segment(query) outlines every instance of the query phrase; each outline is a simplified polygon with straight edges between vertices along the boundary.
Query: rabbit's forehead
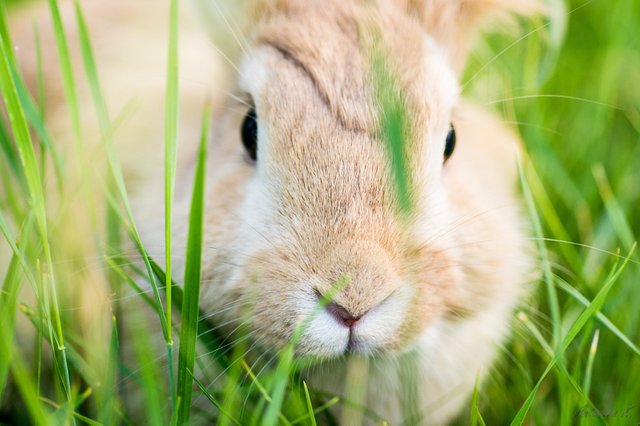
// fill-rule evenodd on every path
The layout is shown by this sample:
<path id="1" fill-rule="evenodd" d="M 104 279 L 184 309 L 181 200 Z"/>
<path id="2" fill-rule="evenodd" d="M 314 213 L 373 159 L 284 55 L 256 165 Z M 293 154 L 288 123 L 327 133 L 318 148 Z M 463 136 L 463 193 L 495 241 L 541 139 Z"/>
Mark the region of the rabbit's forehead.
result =
<path id="1" fill-rule="evenodd" d="M 378 40 L 385 53 L 394 79 L 407 101 L 413 125 L 425 128 L 429 119 L 436 124 L 441 118 L 446 120 L 457 97 L 457 82 L 444 54 L 419 25 L 403 15 L 373 18 L 348 2 L 327 2 L 323 8 L 319 1 L 301 9 L 294 8 L 273 15 L 258 24 L 255 33 L 255 49 L 247 54 L 241 74 L 242 83 L 253 95 L 257 104 L 265 103 L 274 108 L 282 107 L 284 103 L 295 106 L 296 91 L 305 91 L 307 86 L 300 81 L 307 79 L 312 83 L 311 92 L 319 96 L 339 123 L 350 130 L 373 132 L 377 126 L 379 113 L 374 91 L 377 76 L 373 71 L 372 38 Z"/>

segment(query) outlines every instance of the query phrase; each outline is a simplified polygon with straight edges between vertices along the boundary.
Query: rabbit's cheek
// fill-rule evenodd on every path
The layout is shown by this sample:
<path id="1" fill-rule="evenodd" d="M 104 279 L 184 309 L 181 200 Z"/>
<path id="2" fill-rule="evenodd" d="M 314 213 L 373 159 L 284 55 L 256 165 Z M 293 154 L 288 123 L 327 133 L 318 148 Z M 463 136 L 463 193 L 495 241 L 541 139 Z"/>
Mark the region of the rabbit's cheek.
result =
<path id="1" fill-rule="evenodd" d="M 445 310 L 442 304 L 443 297 L 440 293 L 429 286 L 425 286 L 416 292 L 416 296 L 411 300 L 406 309 L 406 314 L 402 323 L 398 328 L 392 347 L 393 351 L 402 351 L 408 348 L 418 337 L 421 334 L 430 327 L 430 325 L 444 314 Z"/>
<path id="2" fill-rule="evenodd" d="M 452 298 L 461 278 L 458 270 L 453 266 L 454 262 L 450 252 L 424 248 L 415 253 L 415 258 L 409 261 L 410 266 L 404 271 L 411 290 L 411 298 L 403 311 L 404 313 L 402 324 L 398 327 L 397 334 L 392 348 L 397 351 L 403 351 L 436 321 L 447 313 L 446 301 Z"/>

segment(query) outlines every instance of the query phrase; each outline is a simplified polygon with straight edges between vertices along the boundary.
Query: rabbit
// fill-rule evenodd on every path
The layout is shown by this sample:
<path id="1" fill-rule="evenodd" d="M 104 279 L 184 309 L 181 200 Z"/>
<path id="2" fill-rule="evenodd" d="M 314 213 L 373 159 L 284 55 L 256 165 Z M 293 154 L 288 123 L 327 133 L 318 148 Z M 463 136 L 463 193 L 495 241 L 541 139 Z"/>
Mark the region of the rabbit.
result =
<path id="1" fill-rule="evenodd" d="M 508 336 L 513 309 L 524 296 L 532 265 L 526 222 L 516 193 L 518 137 L 496 117 L 461 98 L 459 80 L 471 45 L 485 21 L 506 14 L 536 14 L 541 8 L 535 0 L 257 0 L 232 4 L 240 11 L 215 23 L 208 20 L 218 9 L 214 0 L 197 3 L 205 27 L 228 28 L 235 41 L 219 44 L 233 78 L 221 78 L 223 65 L 204 58 L 216 56 L 212 48 L 198 41 L 182 52 L 192 79 L 182 78 L 181 150 L 174 211 L 173 254 L 185 245 L 199 116 L 191 112 L 200 108 L 210 85 L 222 84 L 226 93 L 215 110 L 209 142 L 200 308 L 216 324 L 228 324 L 227 334 L 235 330 L 250 303 L 250 332 L 260 350 L 274 352 L 288 343 L 301 320 L 311 318 L 296 346 L 296 356 L 322 360 L 304 372 L 311 387 L 342 395 L 350 358 L 368 362 L 364 406 L 389 423 L 447 424 L 460 412 L 477 382 L 489 372 L 499 347 Z M 380 132 L 381 114 L 366 46 L 374 37 L 377 33 L 408 113 L 407 160 L 412 208 L 408 214 L 400 212 L 389 155 Z M 163 264 L 164 238 L 163 195 L 158 177 L 140 185 L 132 202 L 142 239 L 159 264 Z M 122 145 L 150 153 L 160 151 L 162 113 L 156 106 L 145 117 L 145 125 L 125 132 Z M 157 168 L 140 165 L 142 157 L 129 153 L 129 168 L 141 178 Z M 415 384 L 413 408 L 407 408 L 405 386 L 408 376 Z M 183 257 L 177 254 L 173 260 L 174 277 L 181 277 Z M 316 316 L 311 315 L 322 298 L 331 295 L 331 301 Z M 135 84 L 120 79 L 119 87 L 136 92 Z M 151 85 L 146 90 L 153 99 L 163 89 Z M 143 0 L 144 6 L 118 6 L 152 10 L 156 7 Z M 188 40 L 195 29 L 183 25 Z M 334 295 L 335 283 L 347 278 Z"/>
<path id="2" fill-rule="evenodd" d="M 274 350 L 289 342 L 300 319 L 308 317 L 318 302 L 342 276 L 350 281 L 310 323 L 296 347 L 297 354 L 328 360 L 307 372 L 310 385 L 339 394 L 343 393 L 348 353 L 370 359 L 365 406 L 390 423 L 413 422 L 444 425 L 459 413 L 479 378 L 490 369 L 497 348 L 507 335 L 512 311 L 524 293 L 530 265 L 525 223 L 515 196 L 517 137 L 494 117 L 460 99 L 458 81 L 477 24 L 494 13 L 533 11 L 536 3 L 471 0 L 401 2 L 289 1 L 256 1 L 246 15 L 248 31 L 241 32 L 242 52 L 227 52 L 239 56 L 236 97 L 214 119 L 210 148 L 204 247 L 209 249 L 203 273 L 201 307 L 217 323 L 229 323 L 242 317 L 242 300 L 252 300 L 251 325 L 254 338 L 264 348 Z M 388 158 L 379 135 L 379 114 L 371 88 L 373 83 L 362 44 L 367 36 L 360 23 L 367 22 L 378 30 L 407 101 L 411 124 L 410 161 L 415 207 L 409 219 L 398 216 Z M 397 361 L 410 354 L 418 411 L 409 413 L 404 403 L 402 363 Z M 151 246 L 162 246 L 160 221 L 142 233 L 154 239 Z M 175 223 L 186 223 L 188 198 L 184 198 Z M 177 240 L 184 241 L 184 226 Z"/>

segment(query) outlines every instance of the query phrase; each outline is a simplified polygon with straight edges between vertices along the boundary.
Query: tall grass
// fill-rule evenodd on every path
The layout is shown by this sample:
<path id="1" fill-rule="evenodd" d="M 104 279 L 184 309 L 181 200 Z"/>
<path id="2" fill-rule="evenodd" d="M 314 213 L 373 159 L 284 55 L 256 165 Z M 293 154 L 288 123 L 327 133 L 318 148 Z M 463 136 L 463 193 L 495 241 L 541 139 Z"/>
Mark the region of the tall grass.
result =
<path id="1" fill-rule="evenodd" d="M 220 334 L 198 308 L 202 241 L 206 146 L 209 110 L 204 108 L 201 145 L 194 180 L 185 263 L 184 287 L 176 286 L 171 265 L 172 254 L 171 223 L 178 131 L 178 1 L 170 2 L 165 135 L 165 265 L 154 263 L 141 242 L 112 140 L 119 121 L 109 115 L 91 42 L 91 22 L 87 22 L 78 3 L 75 8 L 81 57 L 100 130 L 99 141 L 83 140 L 81 124 L 88 111 L 80 111 L 77 99 L 77 70 L 73 66 L 62 20 L 55 0 L 49 0 L 75 151 L 49 136 L 42 96 L 30 97 L 14 57 L 5 4 L 0 2 L 0 83 L 6 120 L 0 120 L 0 254 L 0 325 L 0 422 L 47 424 L 132 424 L 143 420 L 150 424 L 185 424 L 198 421 L 251 425 L 337 424 L 378 418 L 361 408 L 360 386 L 369 366 L 357 359 L 348 371 L 351 401 L 307 387 L 299 373 L 307 361 L 294 359 L 295 339 L 278 354 L 255 354 L 249 332 L 241 328 L 230 339 Z M 635 248 L 640 225 L 640 92 L 634 89 L 640 82 L 640 39 L 634 36 L 640 23 L 640 3 L 630 0 L 611 3 L 596 1 L 570 1 L 554 20 L 523 24 L 525 37 L 493 35 L 477 46 L 462 80 L 466 94 L 498 110 L 524 136 L 520 186 L 533 227 L 543 277 L 514 318 L 514 337 L 502 350 L 502 358 L 485 382 L 478 383 L 468 410 L 456 421 L 461 424 L 637 424 L 640 420 L 640 256 Z M 394 98 L 386 104 L 387 132 L 400 200 L 410 208 L 409 185 L 403 172 L 403 147 L 393 142 L 403 131 L 401 100 Z M 150 333 L 160 325 L 164 347 L 157 348 Z M 337 419 L 329 410 L 335 404 L 350 407 Z M 95 151 L 106 163 L 102 169 L 93 167 Z M 173 353 L 173 336 L 179 336 L 179 352 Z M 137 320 L 121 321 L 125 310 Z M 135 254 L 126 254 L 125 247 L 134 247 Z M 94 293 L 102 296 L 80 303 Z M 135 315 L 147 309 L 153 315 Z M 377 91 L 385 97 L 384 83 Z"/>
<path id="2" fill-rule="evenodd" d="M 190 215 L 184 281 L 184 294 L 181 311 L 182 315 L 180 339 L 178 374 L 178 397 L 179 401 L 178 416 L 178 422 L 182 424 L 188 421 L 190 412 L 197 336 L 198 332 L 199 304 L 201 273 L 201 264 L 205 185 L 205 170 L 210 113 L 209 109 L 205 108 L 203 115 L 203 121 L 202 132 L 194 180 L 194 185 Z"/>
<path id="3" fill-rule="evenodd" d="M 500 110 L 507 121 L 518 125 L 528 155 L 523 160 L 524 182 L 530 191 L 529 211 L 540 217 L 533 236 L 538 246 L 544 273 L 544 286 L 538 286 L 530 308 L 523 308 L 515 325 L 516 337 L 504 350 L 504 359 L 478 397 L 487 424 L 492 424 L 521 409 L 523 399 L 531 404 L 528 418 L 538 424 L 632 424 L 640 419 L 640 412 L 636 406 L 640 390 L 637 347 L 640 334 L 638 253 L 631 250 L 640 229 L 638 193 L 633 187 L 639 176 L 637 170 L 640 160 L 638 116 L 640 98 L 636 92 L 626 90 L 627 84 L 637 84 L 639 76 L 632 71 L 640 59 L 639 39 L 630 36 L 640 17 L 638 2 L 622 1 L 611 10 L 606 2 L 567 2 L 555 22 L 534 22 L 528 35 L 515 45 L 502 37 L 494 36 L 477 50 L 466 73 L 467 90 Z M 565 339 L 608 283 L 609 275 L 619 260 L 630 255 L 629 263 L 607 295 L 601 309 L 596 309 L 572 343 L 565 347 Z M 549 376 L 547 369 L 557 358 L 560 349 L 569 376 L 563 376 L 558 368 Z M 555 35 L 555 39 L 547 40 L 547 34 Z M 591 349 L 597 340 L 597 353 Z M 554 7 L 564 3 L 551 2 Z"/>
<path id="4" fill-rule="evenodd" d="M 58 299 L 49 235 L 49 229 L 45 204 L 41 170 L 38 166 L 35 152 L 24 111 L 19 98 L 15 77 L 15 59 L 12 54 L 10 40 L 6 31 L 5 17 L 1 15 L 0 19 L 3 23 L 0 44 L 0 86 L 12 129 L 28 188 L 27 198 L 33 210 L 37 226 L 44 264 L 44 271 L 38 266 L 39 275 L 34 280 L 42 279 L 47 286 L 39 287 L 36 296 L 40 305 L 47 313 L 49 341 L 52 346 L 56 368 L 60 374 L 62 386 L 67 399 L 71 400 L 71 386 Z M 21 252 L 14 242 L 12 248 L 14 256 L 22 256 Z M 9 352 L 13 348 L 7 348 Z"/>
<path id="5" fill-rule="evenodd" d="M 172 255 L 172 210 L 175 188 L 176 161 L 178 137 L 178 48 L 178 17 L 179 9 L 177 0 L 171 0 L 169 17 L 168 54 L 165 112 L 165 194 L 165 264 L 166 318 L 167 324 L 165 337 L 167 344 L 168 359 L 172 361 L 172 348 L 173 344 L 172 333 Z M 174 378 L 173 363 L 169 361 L 169 380 L 173 407 L 176 408 L 175 393 L 173 383 Z"/>

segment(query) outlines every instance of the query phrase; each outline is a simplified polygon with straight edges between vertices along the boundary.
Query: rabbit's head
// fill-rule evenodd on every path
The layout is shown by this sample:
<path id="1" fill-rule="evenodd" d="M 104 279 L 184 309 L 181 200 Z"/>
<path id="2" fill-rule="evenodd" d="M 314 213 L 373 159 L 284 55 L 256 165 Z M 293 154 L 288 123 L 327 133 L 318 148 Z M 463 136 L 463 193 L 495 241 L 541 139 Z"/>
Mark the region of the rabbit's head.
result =
<path id="1" fill-rule="evenodd" d="M 492 0 L 373 1 L 263 1 L 251 8 L 248 30 L 238 31 L 235 20 L 225 20 L 238 42 L 237 88 L 216 115 L 210 151 L 205 230 L 204 278 L 201 305 L 220 324 L 229 324 L 231 331 L 246 321 L 255 340 L 274 349 L 288 342 L 303 319 L 310 319 L 298 343 L 298 353 L 330 358 L 350 351 L 365 354 L 402 352 L 422 333 L 444 318 L 464 319 L 503 294 L 515 292 L 504 284 L 518 281 L 522 272 L 510 257 L 519 252 L 516 213 L 499 209 L 498 203 L 510 204 L 511 174 L 503 153 L 481 153 L 458 106 L 458 77 L 472 26 L 490 10 L 502 10 L 521 3 Z M 406 124 L 403 135 L 411 209 L 401 210 L 389 146 L 384 139 L 382 101 L 378 94 L 373 51 L 383 51 L 393 90 L 401 101 Z M 331 295 L 331 302 L 316 315 L 311 315 L 324 295 Z"/>

